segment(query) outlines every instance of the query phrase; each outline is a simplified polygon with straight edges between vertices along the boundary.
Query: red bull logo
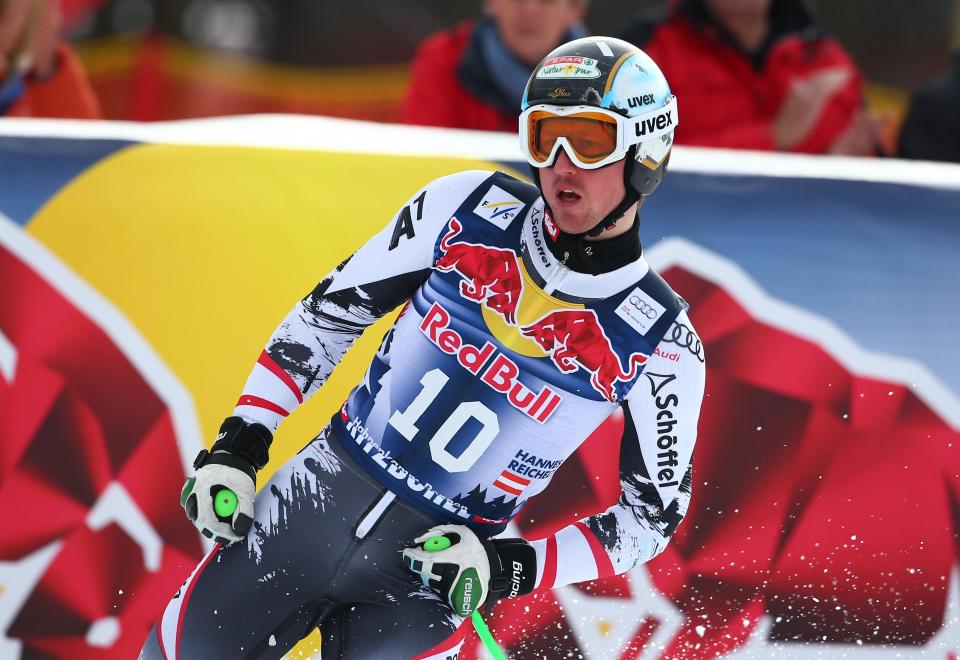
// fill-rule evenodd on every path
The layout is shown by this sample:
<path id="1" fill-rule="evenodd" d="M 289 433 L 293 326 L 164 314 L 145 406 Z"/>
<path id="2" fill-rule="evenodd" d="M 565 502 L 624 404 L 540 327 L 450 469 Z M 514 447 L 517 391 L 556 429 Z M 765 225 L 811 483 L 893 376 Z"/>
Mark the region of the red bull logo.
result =
<path id="1" fill-rule="evenodd" d="M 465 298 L 480 303 L 499 314 L 510 324 L 516 324 L 516 311 L 523 288 L 523 283 L 515 251 L 467 242 L 449 242 L 462 231 L 462 224 L 455 218 L 451 218 L 449 230 L 441 240 L 440 247 L 444 254 L 434 266 L 439 270 L 445 272 L 455 271 L 465 279 L 460 284 L 460 293 Z"/>
<path id="2" fill-rule="evenodd" d="M 623 368 L 617 355 L 613 350 L 611 342 L 601 326 L 594 310 L 558 310 L 549 313 L 536 322 L 520 329 L 522 334 L 533 339 L 551 358 L 554 363 L 562 372 L 569 373 L 581 368 L 591 372 L 591 385 L 609 401 L 613 402 L 617 400 L 615 385 L 617 381 L 628 382 L 634 379 L 638 372 L 637 367 L 646 363 L 648 356 L 638 352 L 630 355 L 627 369 Z"/>
<path id="3" fill-rule="evenodd" d="M 487 342 L 481 347 L 470 344 L 450 325 L 450 315 L 439 303 L 434 303 L 421 322 L 419 328 L 429 340 L 447 354 L 456 356 L 459 365 L 474 375 L 479 375 L 483 383 L 506 397 L 512 406 L 539 423 L 547 421 L 563 398 L 546 385 L 538 392 L 533 392 L 519 381 L 520 366 L 504 353 L 497 351 L 492 343 Z"/>

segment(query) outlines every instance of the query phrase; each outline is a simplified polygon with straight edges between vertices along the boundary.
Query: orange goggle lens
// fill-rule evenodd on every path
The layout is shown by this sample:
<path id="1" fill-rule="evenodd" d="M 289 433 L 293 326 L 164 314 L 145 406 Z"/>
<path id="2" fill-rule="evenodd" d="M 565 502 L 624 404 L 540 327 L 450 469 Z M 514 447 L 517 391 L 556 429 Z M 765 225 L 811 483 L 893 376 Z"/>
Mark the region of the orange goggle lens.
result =
<path id="1" fill-rule="evenodd" d="M 617 124 L 615 119 L 599 113 L 581 113 L 564 116 L 556 115 L 546 111 L 537 111 L 530 114 L 528 128 L 529 152 L 537 162 L 543 163 L 548 160 L 558 139 L 564 137 L 583 163 L 595 163 L 612 154 L 617 148 Z"/>

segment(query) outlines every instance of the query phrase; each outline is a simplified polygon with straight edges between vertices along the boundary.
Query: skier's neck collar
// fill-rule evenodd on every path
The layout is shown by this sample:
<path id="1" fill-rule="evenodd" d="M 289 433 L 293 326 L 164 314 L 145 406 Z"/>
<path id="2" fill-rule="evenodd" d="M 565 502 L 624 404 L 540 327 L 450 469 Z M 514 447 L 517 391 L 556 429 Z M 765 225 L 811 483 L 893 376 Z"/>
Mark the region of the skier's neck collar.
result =
<path id="1" fill-rule="evenodd" d="M 639 237 L 639 217 L 637 217 L 634 226 L 624 233 L 607 239 L 588 241 L 583 238 L 560 231 L 556 240 L 547 240 L 548 247 L 555 258 L 565 262 L 566 267 L 578 272 L 596 275 L 613 271 L 640 259 L 642 255 L 642 247 Z"/>

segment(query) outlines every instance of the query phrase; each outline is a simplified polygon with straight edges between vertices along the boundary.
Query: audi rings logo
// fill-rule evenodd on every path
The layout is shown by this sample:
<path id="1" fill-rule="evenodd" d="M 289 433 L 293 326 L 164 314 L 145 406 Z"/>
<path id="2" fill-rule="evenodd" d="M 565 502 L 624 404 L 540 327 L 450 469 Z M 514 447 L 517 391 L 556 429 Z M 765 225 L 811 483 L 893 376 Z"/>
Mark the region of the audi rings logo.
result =
<path id="1" fill-rule="evenodd" d="M 636 295 L 630 295 L 629 300 L 630 304 L 649 319 L 653 320 L 660 314 L 647 302 Z"/>
<path id="2" fill-rule="evenodd" d="M 700 361 L 705 362 L 703 347 L 700 339 L 692 329 L 684 324 L 679 322 L 674 322 L 663 338 L 663 342 L 674 344 L 686 349 Z"/>
<path id="3" fill-rule="evenodd" d="M 656 321 L 665 312 L 666 308 L 638 287 L 633 289 L 625 299 L 621 302 L 616 310 L 616 314 L 642 335 L 650 331 Z"/>

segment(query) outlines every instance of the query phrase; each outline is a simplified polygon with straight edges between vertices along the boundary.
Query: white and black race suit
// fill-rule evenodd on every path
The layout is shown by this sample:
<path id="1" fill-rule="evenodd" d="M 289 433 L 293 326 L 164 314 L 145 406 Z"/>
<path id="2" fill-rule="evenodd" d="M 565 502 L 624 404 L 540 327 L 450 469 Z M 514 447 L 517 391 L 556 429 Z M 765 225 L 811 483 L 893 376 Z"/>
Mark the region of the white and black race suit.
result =
<path id="1" fill-rule="evenodd" d="M 535 187 L 502 173 L 469 171 L 438 179 L 416 193 L 381 232 L 335 269 L 281 322 L 252 370 L 234 414 L 272 429 L 321 386 L 355 339 L 379 317 L 403 305 L 363 378 L 319 435 L 275 474 L 257 495 L 255 524 L 246 542 L 213 549 L 174 597 L 147 641 L 143 657 L 279 657 L 315 627 L 322 628 L 324 658 L 455 658 L 461 641 L 453 634 L 462 620 L 403 567 L 399 551 L 430 526 L 443 522 L 467 525 L 483 536 L 498 535 L 529 498 L 542 491 L 563 461 L 620 406 L 626 426 L 621 443 L 621 498 L 611 507 L 532 543 L 537 555 L 538 590 L 622 573 L 660 553 L 686 512 L 691 492 L 691 462 L 704 383 L 704 355 L 681 300 L 641 258 L 599 275 L 572 271 L 547 248 L 558 232 Z"/>

